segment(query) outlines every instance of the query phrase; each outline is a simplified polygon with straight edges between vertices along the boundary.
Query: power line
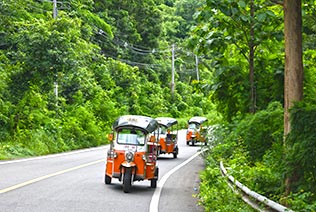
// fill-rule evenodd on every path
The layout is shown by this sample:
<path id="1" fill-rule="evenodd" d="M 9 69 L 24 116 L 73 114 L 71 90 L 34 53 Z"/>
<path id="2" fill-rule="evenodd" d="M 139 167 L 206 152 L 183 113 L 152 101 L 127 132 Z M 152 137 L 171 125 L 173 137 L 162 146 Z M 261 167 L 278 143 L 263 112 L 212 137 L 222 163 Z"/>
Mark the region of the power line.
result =
<path id="1" fill-rule="evenodd" d="M 136 62 L 120 58 L 116 57 L 114 57 L 111 55 L 105 53 L 101 51 L 101 54 L 109 58 L 113 58 L 112 59 L 120 61 L 130 65 L 150 67 L 154 68 L 155 67 L 162 66 L 164 65 L 158 64 L 152 64 L 144 63 Z"/>
<path id="2" fill-rule="evenodd" d="M 119 60 L 128 64 L 133 65 L 147 66 L 151 67 L 162 66 L 159 64 L 148 64 L 144 63 L 134 62 L 127 60 L 118 58 L 117 60 Z"/>
<path id="3" fill-rule="evenodd" d="M 123 48 L 130 50 L 132 54 L 145 55 L 155 54 L 155 55 L 159 54 L 163 56 L 165 59 L 169 58 L 170 60 L 170 55 L 165 55 L 165 53 L 172 53 L 173 61 L 175 57 L 180 57 L 181 55 L 179 54 L 187 54 L 185 55 L 190 56 L 195 55 L 191 52 L 183 50 L 183 48 L 174 46 L 172 50 L 170 47 L 166 49 L 153 48 L 149 48 L 142 46 L 129 43 L 128 42 L 117 37 L 113 39 L 110 39 L 103 30 L 98 28 L 99 27 L 94 26 L 97 30 L 97 34 L 98 34 L 105 38 L 114 45 Z M 161 64 L 152 64 L 136 62 L 124 59 L 118 58 L 114 58 L 113 56 L 109 56 L 114 59 L 119 60 L 128 64 L 133 65 L 149 67 L 153 67 L 162 66 Z M 63 5 L 63 3 L 71 4 L 68 2 L 63 2 L 55 0 L 39 0 L 42 2 L 48 2 L 53 3 L 53 15 L 54 19 L 56 19 L 58 14 L 57 7 L 58 3 L 59 4 Z M 42 11 L 48 11 L 42 8 L 37 7 L 30 4 L 35 2 L 32 2 L 28 0 L 25 1 L 29 4 L 27 5 L 27 6 L 33 8 L 38 9 Z M 97 40 L 97 42 L 102 42 L 99 40 Z M 197 62 L 197 56 L 195 56 Z M 197 72 L 197 78 L 199 77 Z"/>
<path id="4" fill-rule="evenodd" d="M 171 89 L 173 93 L 174 85 L 174 67 L 175 57 L 180 55 L 175 53 L 177 52 L 176 51 L 180 53 L 181 54 L 185 54 L 190 57 L 190 56 L 194 57 L 195 63 L 196 80 L 199 81 L 199 71 L 198 67 L 199 63 L 199 57 L 195 54 L 192 52 L 183 50 L 183 48 L 172 45 L 171 54 L 172 52 L 172 81 L 171 83 L 172 87 Z M 111 39 L 112 44 L 120 46 L 124 48 L 130 49 L 133 52 L 137 54 L 146 55 L 155 53 L 154 49 L 151 51 L 147 49 L 143 49 L 137 48 L 130 44 L 117 38 L 116 38 L 112 41 Z M 158 66 L 162 66 L 158 64 L 148 64 L 130 61 L 119 58 L 115 58 L 111 57 L 111 58 L 119 60 L 126 63 L 130 65 L 145 66 L 151 66 L 149 67 Z M 109 41 L 109 37 L 105 36 L 103 31 L 99 29 L 98 30 L 98 34 L 99 34 L 104 37 L 106 37 Z M 165 50 L 161 51 L 162 50 L 156 52 L 170 52 L 170 50 Z"/>
<path id="5" fill-rule="evenodd" d="M 139 48 L 134 46 L 137 46 L 132 44 L 131 44 L 126 41 L 122 40 L 118 38 L 110 39 L 103 30 L 98 28 L 95 26 L 97 30 L 97 33 L 102 36 L 106 38 L 111 42 L 116 45 L 129 49 L 135 52 L 135 53 L 144 54 L 142 55 L 151 54 L 155 54 L 171 52 L 171 50 L 170 48 L 161 50 L 162 49 L 152 48 L 149 49 L 145 47 Z"/>

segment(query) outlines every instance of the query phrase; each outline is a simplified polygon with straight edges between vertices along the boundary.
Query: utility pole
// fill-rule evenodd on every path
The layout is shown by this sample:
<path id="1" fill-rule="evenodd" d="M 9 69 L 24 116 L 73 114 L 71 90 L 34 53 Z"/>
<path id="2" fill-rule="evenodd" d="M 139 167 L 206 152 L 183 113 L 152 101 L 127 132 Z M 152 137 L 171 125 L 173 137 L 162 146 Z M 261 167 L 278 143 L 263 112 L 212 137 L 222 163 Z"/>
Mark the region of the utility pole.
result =
<path id="1" fill-rule="evenodd" d="M 174 50 L 175 52 L 174 47 L 174 43 L 172 46 L 172 73 L 171 88 L 171 93 L 173 98 L 174 94 L 174 88 L 175 90 L 174 86 L 175 88 L 174 75 L 174 56 L 175 58 L 174 53 L 175 55 Z"/>
<path id="2" fill-rule="evenodd" d="M 57 0 L 53 0 L 53 18 L 56 19 L 57 17 Z"/>
<path id="3" fill-rule="evenodd" d="M 199 81 L 199 73 L 198 66 L 199 62 L 198 57 L 199 56 L 195 55 L 196 69 L 197 81 Z"/>
<path id="4" fill-rule="evenodd" d="M 56 105 L 58 108 L 58 74 L 56 69 L 55 79 L 54 86 L 54 92 L 56 99 Z M 53 18 L 56 19 L 57 19 L 57 0 L 53 0 Z"/>

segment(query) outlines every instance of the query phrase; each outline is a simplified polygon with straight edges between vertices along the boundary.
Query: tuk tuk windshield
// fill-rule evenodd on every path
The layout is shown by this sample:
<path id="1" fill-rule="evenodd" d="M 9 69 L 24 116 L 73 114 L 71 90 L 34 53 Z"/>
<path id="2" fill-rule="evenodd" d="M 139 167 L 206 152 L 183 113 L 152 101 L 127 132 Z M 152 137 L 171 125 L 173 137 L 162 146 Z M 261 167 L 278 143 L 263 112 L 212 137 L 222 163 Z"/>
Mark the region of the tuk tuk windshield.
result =
<path id="1" fill-rule="evenodd" d="M 160 125 L 159 128 L 159 134 L 166 134 L 167 132 L 167 128 L 164 126 Z"/>
<path id="2" fill-rule="evenodd" d="M 188 129 L 199 129 L 199 127 L 200 127 L 198 123 L 190 123 L 188 127 Z"/>
<path id="3" fill-rule="evenodd" d="M 136 145 L 144 145 L 145 143 L 145 135 L 143 131 L 135 129 L 121 129 L 118 131 L 117 138 L 117 143 L 119 144 Z"/>

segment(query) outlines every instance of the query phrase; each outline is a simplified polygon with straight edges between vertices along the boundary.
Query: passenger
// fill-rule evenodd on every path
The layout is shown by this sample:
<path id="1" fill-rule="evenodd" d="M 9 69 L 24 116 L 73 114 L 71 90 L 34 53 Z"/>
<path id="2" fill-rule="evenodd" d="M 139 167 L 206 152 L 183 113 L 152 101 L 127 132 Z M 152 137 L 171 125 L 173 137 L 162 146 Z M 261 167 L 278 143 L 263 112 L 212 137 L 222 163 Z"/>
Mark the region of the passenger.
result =
<path id="1" fill-rule="evenodd" d="M 170 129 L 168 129 L 167 132 L 166 140 L 167 142 L 168 143 L 172 141 L 172 135 Z"/>

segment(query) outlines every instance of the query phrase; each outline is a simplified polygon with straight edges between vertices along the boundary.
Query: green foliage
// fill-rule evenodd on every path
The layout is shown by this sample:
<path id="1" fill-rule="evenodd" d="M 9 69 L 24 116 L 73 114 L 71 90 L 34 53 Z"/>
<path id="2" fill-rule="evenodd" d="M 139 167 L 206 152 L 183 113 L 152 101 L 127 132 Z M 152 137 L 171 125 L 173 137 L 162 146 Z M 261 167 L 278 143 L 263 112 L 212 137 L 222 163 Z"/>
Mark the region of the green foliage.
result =
<path id="1" fill-rule="evenodd" d="M 10 119 L 10 115 L 12 108 L 12 106 L 9 100 L 5 98 L 7 95 L 8 82 L 10 81 L 9 73 L 11 68 L 9 64 L 8 65 L 9 61 L 4 54 L 0 50 L 0 124 L 1 128 L 0 133 L 0 141 L 2 141 L 6 140 L 9 135 L 9 130 L 11 123 Z M 8 70 L 7 72 L 4 70 Z"/>
<path id="2" fill-rule="evenodd" d="M 229 174 L 233 176 L 239 181 L 251 189 L 276 201 L 280 201 L 283 195 L 284 181 L 284 171 L 283 164 L 279 162 L 284 160 L 283 150 L 283 126 L 282 122 L 283 110 L 279 103 L 275 102 L 270 104 L 267 110 L 260 111 L 254 115 L 250 115 L 241 120 L 235 120 L 234 124 L 229 124 L 215 125 L 212 129 L 212 133 L 209 138 L 212 147 L 207 154 L 207 158 L 211 158 L 215 161 L 224 161 L 230 169 Z"/>
<path id="3" fill-rule="evenodd" d="M 62 136 L 64 140 L 67 145 L 73 148 L 82 148 L 101 145 L 101 144 L 105 144 L 106 133 L 102 131 L 98 125 L 98 121 L 91 111 L 89 111 L 89 107 L 84 107 L 77 105 L 79 106 L 74 106 L 68 109 L 67 112 L 63 116 L 62 120 L 64 128 L 62 132 Z"/>
<path id="4" fill-rule="evenodd" d="M 300 190 L 316 193 L 316 173 L 315 166 L 316 162 L 315 157 L 316 153 L 315 146 L 315 142 L 316 130 L 315 132 L 316 109 L 315 105 L 305 102 L 301 102 L 296 104 L 291 111 L 291 123 L 296 123 L 291 125 L 291 131 L 286 140 L 287 154 L 286 163 L 288 168 L 287 172 L 289 175 L 294 174 L 297 176 L 297 181 L 293 183 L 291 191 L 296 192 L 300 192 Z M 314 197 L 308 201 L 315 201 L 315 197 Z"/>
<path id="5" fill-rule="evenodd" d="M 95 14 L 88 10 L 79 10 L 78 12 L 81 17 L 87 22 L 91 25 L 96 27 L 104 31 L 111 39 L 113 38 L 113 34 L 111 28 L 111 26 L 105 22 L 105 21 Z"/>
<path id="6" fill-rule="evenodd" d="M 265 109 L 270 101 L 282 101 L 283 93 L 283 66 L 280 58 L 284 58 L 282 50 L 283 46 L 282 42 L 283 34 L 282 8 L 262 1 L 253 1 L 254 14 L 250 14 L 251 2 L 242 1 L 218 0 L 208 0 L 204 6 L 195 16 L 197 24 L 193 29 L 188 44 L 195 51 L 208 57 L 215 78 L 210 83 L 214 92 L 212 95 L 213 99 L 217 104 L 218 109 L 227 121 L 232 121 L 233 117 L 237 115 L 245 115 L 253 106 L 257 110 Z M 254 59 L 254 81 L 250 80 L 250 61 Z M 255 106 L 251 99 L 250 90 L 252 87 L 252 82 L 255 89 Z M 254 58 L 250 58 L 250 55 L 251 45 L 255 52 Z"/>
<path id="7" fill-rule="evenodd" d="M 278 201 L 283 201 L 283 192 L 285 188 L 285 175 L 294 175 L 292 193 L 285 201 L 292 206 L 294 210 L 305 211 L 314 211 L 315 193 L 315 167 L 313 141 L 315 129 L 313 109 L 315 102 L 315 70 L 312 62 L 315 57 L 315 50 L 314 35 L 315 29 L 313 8 L 315 5 L 309 0 L 302 5 L 303 12 L 304 62 L 304 98 L 309 104 L 298 106 L 292 110 L 293 117 L 292 124 L 292 131 L 286 141 L 286 150 L 283 145 L 283 109 L 279 103 L 273 105 L 269 104 L 274 101 L 283 103 L 284 69 L 282 7 L 274 4 L 270 1 L 254 1 L 254 17 L 250 13 L 250 1 L 230 1 L 208 0 L 204 8 L 195 15 L 197 22 L 188 44 L 201 54 L 208 55 L 213 72 L 213 79 L 210 83 L 214 92 L 210 93 L 216 103 L 217 109 L 230 124 L 214 128 L 214 134 L 210 139 L 216 147 L 211 150 L 213 157 L 219 160 L 224 158 L 234 171 L 233 174 L 255 190 Z M 255 48 L 255 56 L 254 60 L 255 69 L 256 105 L 257 113 L 253 115 L 246 115 L 249 95 L 247 93 L 250 87 L 247 73 L 250 41 L 253 41 Z M 254 40 L 250 35 L 251 26 L 254 30 Z"/>
<path id="8" fill-rule="evenodd" d="M 253 164 L 257 161 L 262 161 L 263 157 L 274 145 L 278 145 L 282 144 L 283 140 L 283 112 L 282 108 L 280 104 L 276 102 L 270 104 L 267 110 L 260 111 L 254 115 L 249 115 L 241 120 L 236 119 L 234 123 L 226 125 L 214 127 L 214 134 L 212 138 L 211 138 L 216 145 L 218 144 L 215 142 L 220 142 L 218 147 L 221 157 L 226 158 L 233 158 L 235 154 L 233 150 L 235 148 L 242 148 L 243 151 L 247 152 L 247 157 Z M 217 152 L 217 149 L 213 150 Z"/>
<path id="9" fill-rule="evenodd" d="M 283 138 L 283 127 L 282 122 L 283 110 L 279 103 L 273 103 L 265 110 L 247 117 L 233 125 L 214 126 L 212 135 L 209 139 L 213 146 L 208 155 L 217 161 L 224 160 L 230 168 L 230 174 L 251 189 L 277 202 L 285 202 L 290 205 L 291 209 L 299 211 L 313 211 L 315 207 L 315 181 L 314 140 L 315 134 L 314 126 L 316 110 L 313 104 L 303 102 L 295 105 L 291 112 L 291 123 L 295 123 L 292 127 L 291 132 L 286 140 L 286 147 L 284 150 Z M 285 176 L 295 173 L 296 180 L 292 185 L 292 193 L 288 196 L 284 198 L 285 180 Z"/>
<path id="10" fill-rule="evenodd" d="M 316 57 L 316 53 L 315 49 L 309 49 L 304 51 L 304 96 L 304 100 L 311 103 L 315 104 L 316 102 L 315 95 L 316 97 L 316 87 L 315 83 L 316 79 L 316 70 L 314 64 L 313 66 L 313 62 Z"/>
<path id="11" fill-rule="evenodd" d="M 1 72 L 0 85 L 1 158 L 7 158 L 32 155 L 39 155 L 105 144 L 107 135 L 114 119 L 121 114 L 139 114 L 153 116 L 165 115 L 180 118 L 207 114 L 210 109 L 214 109 L 214 105 L 208 97 L 208 91 L 203 88 L 207 82 L 191 84 L 187 77 L 184 82 L 177 82 L 178 89 L 171 95 L 170 85 L 171 73 L 168 49 L 171 41 L 181 42 L 191 24 L 178 28 L 179 24 L 184 24 L 182 16 L 193 22 L 193 18 L 180 8 L 157 1 L 122 1 L 118 2 L 86 1 L 71 1 L 62 8 L 57 4 L 58 16 L 52 19 L 52 4 L 48 2 L 24 1 L 8 1 L 0 4 L 1 13 L 0 26 L 0 68 Z M 190 2 L 177 2 L 184 8 Z M 128 65 L 129 61 L 138 61 L 135 66 Z M 184 63 L 189 64 L 194 62 L 189 59 Z M 155 63 L 149 69 L 146 64 Z M 176 38 L 180 34 L 184 35 L 180 38 Z M 182 125 L 186 126 L 186 120 Z"/>
<path id="12" fill-rule="evenodd" d="M 227 183 L 227 179 L 222 176 L 219 167 L 218 163 L 210 156 L 206 160 L 207 165 L 206 169 L 201 173 L 201 177 L 200 192 L 199 196 L 201 203 L 204 207 L 206 211 L 255 211 L 251 207 L 246 204 L 241 200 L 240 196 L 236 195 L 228 185 Z"/>
<path id="13" fill-rule="evenodd" d="M 21 144 L 12 144 L 8 142 L 4 143 L 6 144 L 1 144 L 0 142 L 0 160 L 5 160 L 9 158 L 18 158 L 22 156 L 24 157 L 27 156 L 33 156 L 34 153 L 27 149 L 21 146 Z"/>
<path id="14" fill-rule="evenodd" d="M 283 194 L 284 184 L 284 179 L 282 171 L 282 165 L 274 163 L 276 158 L 265 159 L 259 162 L 255 162 L 255 164 L 251 161 L 243 151 L 243 149 L 237 149 L 235 153 L 234 152 L 234 157 L 229 160 L 229 174 L 252 190 L 258 193 L 276 201 L 279 202 Z M 275 145 L 268 154 L 272 154 L 276 156 L 282 161 L 282 154 L 283 147 L 280 145 Z"/>
<path id="15" fill-rule="evenodd" d="M 41 94 L 38 87 L 34 86 L 32 86 L 29 91 L 26 91 L 25 95 L 24 95 L 22 100 L 16 105 L 15 110 L 13 114 L 14 126 L 13 125 L 14 130 L 19 131 L 19 130 L 36 129 L 40 127 L 45 125 L 49 120 L 52 113 L 52 111 L 47 110 L 47 105 L 48 103 L 46 98 L 45 100 L 45 95 Z"/>
<path id="16" fill-rule="evenodd" d="M 212 98 L 216 103 L 217 111 L 222 112 L 223 116 L 227 121 L 231 121 L 236 115 L 243 114 L 247 113 L 248 109 L 247 104 L 248 95 L 247 88 L 249 87 L 248 83 L 244 81 L 247 74 L 241 71 L 240 67 L 234 66 L 235 67 L 218 68 L 216 71 L 214 82 L 212 89 L 214 92 Z"/>
<path id="17" fill-rule="evenodd" d="M 316 206 L 315 197 L 315 193 L 309 192 L 302 190 L 298 191 L 300 192 L 290 194 L 288 197 L 284 198 L 284 201 L 288 202 L 291 206 L 291 208 L 295 211 L 302 211 L 304 212 L 315 211 Z"/>
<path id="18" fill-rule="evenodd" d="M 274 143 L 279 143 L 280 145 L 283 141 L 283 110 L 281 104 L 274 102 L 269 105 L 267 109 L 256 113 L 255 115 L 247 117 L 240 122 L 234 132 L 239 136 L 240 141 L 247 151 L 249 153 L 250 161 L 261 161 L 266 152 L 270 149 Z"/>

